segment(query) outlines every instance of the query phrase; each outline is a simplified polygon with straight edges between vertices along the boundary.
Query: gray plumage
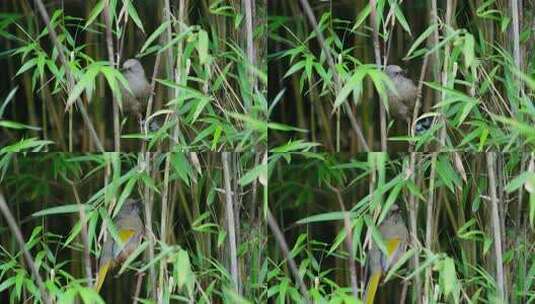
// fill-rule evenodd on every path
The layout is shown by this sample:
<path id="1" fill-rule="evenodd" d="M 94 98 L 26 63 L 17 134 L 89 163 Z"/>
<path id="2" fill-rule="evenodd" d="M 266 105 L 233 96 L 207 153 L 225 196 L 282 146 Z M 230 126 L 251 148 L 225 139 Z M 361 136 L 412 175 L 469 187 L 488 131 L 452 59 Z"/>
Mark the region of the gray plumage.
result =
<path id="1" fill-rule="evenodd" d="M 418 89 L 411 79 L 407 78 L 404 70 L 400 67 L 396 65 L 388 65 L 385 70 L 386 73 L 393 82 L 397 92 L 389 90 L 388 94 L 390 114 L 395 117 L 393 118 L 404 120 L 409 122 L 412 117 L 413 111 L 418 93 Z"/>
<path id="2" fill-rule="evenodd" d="M 150 93 L 150 85 L 147 80 L 144 70 L 140 62 L 136 59 L 129 59 L 124 62 L 122 67 L 123 75 L 128 82 L 131 93 L 123 87 L 123 108 L 124 112 L 138 115 L 142 115 L 146 109 L 147 99 Z"/>

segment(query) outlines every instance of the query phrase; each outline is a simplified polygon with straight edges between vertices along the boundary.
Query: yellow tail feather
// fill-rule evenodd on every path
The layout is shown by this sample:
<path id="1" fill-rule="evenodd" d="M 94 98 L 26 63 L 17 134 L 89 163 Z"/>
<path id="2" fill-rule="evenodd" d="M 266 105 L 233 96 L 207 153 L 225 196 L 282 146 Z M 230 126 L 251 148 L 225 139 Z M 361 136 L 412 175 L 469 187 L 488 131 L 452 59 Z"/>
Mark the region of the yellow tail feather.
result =
<path id="1" fill-rule="evenodd" d="M 373 304 L 379 281 L 381 277 L 382 273 L 380 271 L 371 275 L 370 280 L 369 280 L 366 292 L 366 299 L 365 303 L 368 304 Z"/>
<path id="2" fill-rule="evenodd" d="M 97 292 L 99 292 L 105 279 L 107 273 L 109 269 L 111 262 L 108 262 L 106 263 L 100 267 L 97 277 L 97 280 L 94 287 Z"/>

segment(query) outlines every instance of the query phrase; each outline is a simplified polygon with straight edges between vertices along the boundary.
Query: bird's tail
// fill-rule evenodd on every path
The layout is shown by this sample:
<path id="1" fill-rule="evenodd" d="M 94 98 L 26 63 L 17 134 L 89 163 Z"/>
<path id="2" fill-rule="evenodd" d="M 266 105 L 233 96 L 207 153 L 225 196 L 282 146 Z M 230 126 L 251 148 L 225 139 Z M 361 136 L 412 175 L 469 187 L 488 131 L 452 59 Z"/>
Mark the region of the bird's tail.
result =
<path id="1" fill-rule="evenodd" d="M 111 261 L 109 261 L 100 266 L 97 277 L 97 280 L 94 287 L 97 292 L 97 294 L 100 290 L 105 279 L 107 273 L 111 264 Z"/>
<path id="2" fill-rule="evenodd" d="M 379 271 L 372 274 L 368 282 L 368 285 L 366 290 L 365 301 L 366 304 L 373 304 L 379 281 L 383 272 Z"/>

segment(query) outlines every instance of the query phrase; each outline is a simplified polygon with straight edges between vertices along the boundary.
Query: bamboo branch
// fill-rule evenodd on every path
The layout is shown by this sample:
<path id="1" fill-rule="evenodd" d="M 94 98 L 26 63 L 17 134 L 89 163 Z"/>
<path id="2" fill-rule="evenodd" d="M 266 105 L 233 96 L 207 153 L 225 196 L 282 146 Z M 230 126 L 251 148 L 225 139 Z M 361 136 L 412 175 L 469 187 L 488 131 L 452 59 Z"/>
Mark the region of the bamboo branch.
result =
<path id="1" fill-rule="evenodd" d="M 42 18 L 48 29 L 49 36 L 58 52 L 58 56 L 65 70 L 66 75 L 68 80 L 67 84 L 69 92 L 75 86 L 75 81 L 71 72 L 67 61 L 63 52 L 63 47 L 58 41 L 56 32 L 52 27 L 50 23 L 50 18 L 41 0 L 34 0 Z M 100 152 L 104 152 L 105 151 L 99 139 L 94 127 L 79 96 L 76 100 L 76 104 L 82 116 L 84 122 L 89 131 L 95 145 Z"/>
<path id="2" fill-rule="evenodd" d="M 27 248 L 23 237 L 21 232 L 6 203 L 3 193 L 0 192 L 0 210 L 4 216 L 7 222 L 9 227 L 17 240 L 29 267 L 39 288 L 43 301 L 47 304 L 52 304 L 42 279 L 36 267 L 33 259 Z"/>
<path id="3" fill-rule="evenodd" d="M 304 298 L 306 303 L 311 303 L 309 294 L 306 286 L 303 280 L 300 275 L 296 264 L 293 258 L 290 254 L 288 246 L 282 233 L 276 221 L 268 207 L 267 212 L 267 221 L 270 228 L 275 238 L 278 243 L 283 255 L 286 260 L 300 290 Z"/>
<path id="4" fill-rule="evenodd" d="M 321 31 L 319 30 L 317 22 L 313 12 L 307 0 L 299 0 L 311 25 L 316 33 L 317 38 L 320 45 L 322 49 L 325 54 L 328 65 L 334 78 L 335 90 L 336 94 L 338 94 L 342 88 L 342 84 L 338 74 L 331 54 L 326 45 L 325 39 Z M 352 115 L 352 111 L 350 105 L 346 102 L 343 103 L 343 106 L 347 116 L 350 121 L 351 125 L 365 152 L 368 152 L 369 150 L 367 143 L 364 137 L 359 123 L 356 118 Z"/>

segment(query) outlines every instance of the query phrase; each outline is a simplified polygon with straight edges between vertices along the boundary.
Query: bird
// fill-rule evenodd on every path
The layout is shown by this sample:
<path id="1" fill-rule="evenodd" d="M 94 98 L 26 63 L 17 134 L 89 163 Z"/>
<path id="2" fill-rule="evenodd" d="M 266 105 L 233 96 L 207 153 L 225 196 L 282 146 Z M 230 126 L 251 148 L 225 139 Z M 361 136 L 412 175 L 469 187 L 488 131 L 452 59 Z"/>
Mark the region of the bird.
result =
<path id="1" fill-rule="evenodd" d="M 106 277 L 107 272 L 111 269 L 123 263 L 128 257 L 139 245 L 144 233 L 144 226 L 140 217 L 141 205 L 140 201 L 132 199 L 127 199 L 114 219 L 114 224 L 118 233 L 118 237 L 122 240 L 123 244 L 118 244 L 110 235 L 104 243 L 101 254 L 96 282 L 94 287 L 97 292 L 99 292 Z"/>
<path id="2" fill-rule="evenodd" d="M 396 263 L 406 250 L 409 236 L 408 231 L 403 221 L 400 210 L 397 204 L 393 204 L 390 209 L 389 214 L 385 220 L 380 224 L 379 229 L 383 239 L 388 255 L 386 255 L 380 250 L 376 244 L 372 244 L 371 248 L 368 254 L 369 259 L 368 266 L 370 271 L 370 275 L 366 289 L 365 304 L 373 304 L 378 285 L 383 274 L 387 272 L 391 266 Z"/>
<path id="3" fill-rule="evenodd" d="M 139 60 L 135 59 L 127 59 L 122 66 L 122 73 L 128 83 L 129 91 L 123 86 L 122 89 L 122 93 L 123 109 L 125 113 L 140 116 L 142 116 L 143 112 L 146 108 L 148 96 L 150 95 L 151 89 L 150 85 L 146 78 L 144 69 Z"/>
<path id="4" fill-rule="evenodd" d="M 388 65 L 385 70 L 386 73 L 393 83 L 396 90 L 394 91 L 390 89 L 387 90 L 388 102 L 390 113 L 395 119 L 399 119 L 409 123 L 412 117 L 415 104 L 418 94 L 418 88 L 411 79 L 406 76 L 406 71 L 397 65 Z"/>

